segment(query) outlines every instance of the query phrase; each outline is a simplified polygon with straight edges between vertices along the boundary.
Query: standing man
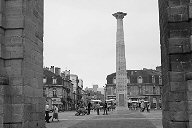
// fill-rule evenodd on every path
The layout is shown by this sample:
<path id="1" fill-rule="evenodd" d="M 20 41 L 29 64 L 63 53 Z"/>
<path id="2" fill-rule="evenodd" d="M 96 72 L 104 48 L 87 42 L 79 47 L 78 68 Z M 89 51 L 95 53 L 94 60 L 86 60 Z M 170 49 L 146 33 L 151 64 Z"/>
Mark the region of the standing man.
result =
<path id="1" fill-rule="evenodd" d="M 107 112 L 108 107 L 107 106 L 107 102 L 105 100 L 104 107 L 104 111 L 103 115 L 106 115 L 104 114 L 108 115 Z"/>
<path id="2" fill-rule="evenodd" d="M 97 111 L 97 115 L 99 115 L 100 106 L 99 102 L 97 102 L 96 107 Z"/>
<path id="3" fill-rule="evenodd" d="M 147 112 L 150 112 L 150 103 L 147 103 Z"/>
<path id="4" fill-rule="evenodd" d="M 91 102 L 88 102 L 88 116 L 90 114 L 91 106 L 92 106 Z"/>
<path id="5" fill-rule="evenodd" d="M 143 112 L 145 108 L 145 105 L 143 101 L 141 103 L 141 112 Z"/>

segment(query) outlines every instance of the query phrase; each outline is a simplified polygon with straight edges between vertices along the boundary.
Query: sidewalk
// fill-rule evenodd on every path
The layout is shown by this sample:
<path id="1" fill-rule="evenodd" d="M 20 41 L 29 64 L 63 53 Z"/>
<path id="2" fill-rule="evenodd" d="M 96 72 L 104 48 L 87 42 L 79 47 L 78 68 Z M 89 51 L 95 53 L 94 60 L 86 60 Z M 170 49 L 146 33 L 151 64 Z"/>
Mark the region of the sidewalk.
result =
<path id="1" fill-rule="evenodd" d="M 151 122 L 153 122 L 151 123 L 157 127 L 155 128 L 163 128 L 162 123 L 162 111 L 160 110 L 154 110 L 153 112 L 153 109 L 150 113 L 146 112 L 141 113 Z"/>
<path id="2" fill-rule="evenodd" d="M 65 112 L 59 113 L 60 122 L 53 122 L 46 124 L 47 128 L 162 128 L 161 122 L 162 114 L 161 116 L 161 111 L 151 111 L 150 113 L 144 112 L 142 113 L 138 111 L 129 111 L 131 110 L 120 113 L 110 112 L 109 111 L 109 115 L 102 115 L 104 111 L 100 112 L 101 115 L 97 115 L 95 114 L 97 113 L 92 111 L 90 115 L 80 116 L 74 116 L 75 112 Z"/>
<path id="3" fill-rule="evenodd" d="M 50 123 L 46 123 L 46 128 L 67 128 L 83 121 L 88 120 L 94 117 L 95 116 L 97 116 L 96 113 L 97 112 L 91 111 L 91 114 L 90 115 L 80 116 L 75 116 L 76 111 L 66 111 L 64 112 L 60 112 L 59 115 L 59 120 L 60 120 L 59 122 L 55 121 Z M 50 113 L 50 116 L 52 116 L 52 113 Z"/>

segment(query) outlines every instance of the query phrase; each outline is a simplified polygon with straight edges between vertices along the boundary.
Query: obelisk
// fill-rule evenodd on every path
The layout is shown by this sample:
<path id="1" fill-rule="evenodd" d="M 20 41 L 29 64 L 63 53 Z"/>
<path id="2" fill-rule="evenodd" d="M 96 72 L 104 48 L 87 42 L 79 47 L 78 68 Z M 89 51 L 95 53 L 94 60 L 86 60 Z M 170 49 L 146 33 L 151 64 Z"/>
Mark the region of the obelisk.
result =
<path id="1" fill-rule="evenodd" d="M 116 41 L 116 106 L 117 104 L 116 108 L 117 110 L 126 109 L 127 109 L 127 78 L 126 67 L 125 50 L 124 38 L 123 23 L 123 18 L 128 14 L 122 12 L 118 12 L 113 14 L 113 15 L 117 20 L 117 24 Z"/>

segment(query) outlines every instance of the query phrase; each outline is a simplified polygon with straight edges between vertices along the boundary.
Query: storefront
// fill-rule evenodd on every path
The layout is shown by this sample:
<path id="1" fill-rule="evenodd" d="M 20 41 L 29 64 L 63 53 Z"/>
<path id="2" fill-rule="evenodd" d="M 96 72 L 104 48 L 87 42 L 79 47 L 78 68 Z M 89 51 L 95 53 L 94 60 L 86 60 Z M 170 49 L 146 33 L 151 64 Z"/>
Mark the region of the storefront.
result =
<path id="1" fill-rule="evenodd" d="M 58 107 L 59 111 L 62 111 L 63 109 L 63 103 L 61 102 L 61 98 L 51 98 L 52 100 L 52 105 L 56 105 Z"/>

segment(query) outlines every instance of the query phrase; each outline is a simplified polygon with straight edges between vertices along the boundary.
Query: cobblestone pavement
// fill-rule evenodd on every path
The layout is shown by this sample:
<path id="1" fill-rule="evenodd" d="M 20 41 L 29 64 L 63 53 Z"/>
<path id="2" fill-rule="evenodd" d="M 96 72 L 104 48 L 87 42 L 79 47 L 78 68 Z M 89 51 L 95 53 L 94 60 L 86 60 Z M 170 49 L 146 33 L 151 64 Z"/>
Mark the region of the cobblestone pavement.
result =
<path id="1" fill-rule="evenodd" d="M 103 115 L 102 116 L 103 112 L 99 113 L 102 115 L 96 115 L 96 112 L 91 112 L 91 115 L 79 116 L 74 116 L 75 112 L 67 112 L 59 113 L 59 117 L 60 121 L 58 122 L 56 121 L 49 123 L 46 124 L 47 128 L 162 128 L 161 120 L 162 116 L 162 115 L 161 111 L 157 110 L 158 111 L 152 111 L 149 113 L 145 112 L 133 111 L 128 110 L 121 113 L 109 112 L 109 115 Z"/>

